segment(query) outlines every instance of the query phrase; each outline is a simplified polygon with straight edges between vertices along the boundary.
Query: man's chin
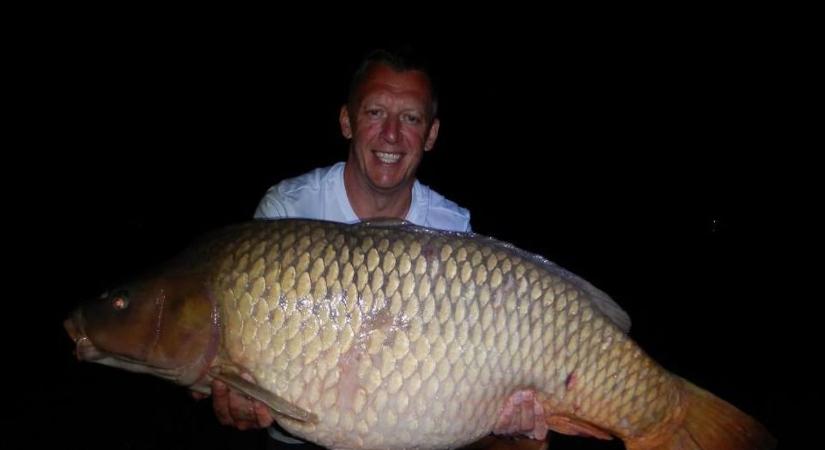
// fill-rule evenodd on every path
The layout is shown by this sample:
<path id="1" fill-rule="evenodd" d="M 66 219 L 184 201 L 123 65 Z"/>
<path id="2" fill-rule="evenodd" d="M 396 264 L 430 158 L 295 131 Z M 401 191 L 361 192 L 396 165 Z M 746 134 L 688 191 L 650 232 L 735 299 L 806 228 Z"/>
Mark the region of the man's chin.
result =
<path id="1" fill-rule="evenodd" d="M 385 190 L 394 190 L 399 188 L 405 184 L 405 169 L 399 165 L 393 166 L 385 166 L 383 167 L 372 167 L 368 176 L 371 183 L 376 189 Z"/>
<path id="2" fill-rule="evenodd" d="M 371 177 L 370 179 L 372 188 L 376 191 L 386 194 L 390 194 L 404 190 L 404 188 L 412 185 L 412 182 L 406 182 L 401 178 L 377 178 Z"/>

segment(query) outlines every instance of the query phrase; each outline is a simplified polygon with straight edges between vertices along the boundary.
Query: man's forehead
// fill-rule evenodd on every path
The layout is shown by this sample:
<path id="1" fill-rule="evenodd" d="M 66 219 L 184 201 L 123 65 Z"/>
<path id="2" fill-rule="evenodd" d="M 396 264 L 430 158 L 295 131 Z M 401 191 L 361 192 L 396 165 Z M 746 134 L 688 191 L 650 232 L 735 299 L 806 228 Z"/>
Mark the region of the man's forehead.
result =
<path id="1" fill-rule="evenodd" d="M 392 95 L 420 101 L 428 104 L 431 100 L 430 82 L 423 72 L 415 70 L 397 71 L 392 68 L 382 64 L 378 64 L 370 68 L 359 90 L 359 96 L 362 100 L 373 95 L 382 96 L 388 96 Z"/>

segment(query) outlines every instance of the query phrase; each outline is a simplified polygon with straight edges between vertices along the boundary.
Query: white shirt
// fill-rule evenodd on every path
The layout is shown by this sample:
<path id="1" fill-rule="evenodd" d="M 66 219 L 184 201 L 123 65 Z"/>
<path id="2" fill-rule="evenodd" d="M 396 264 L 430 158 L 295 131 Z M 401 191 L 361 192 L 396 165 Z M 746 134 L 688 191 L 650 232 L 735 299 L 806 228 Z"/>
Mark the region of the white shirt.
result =
<path id="1" fill-rule="evenodd" d="M 344 184 L 344 161 L 331 166 L 316 169 L 297 177 L 284 180 L 268 189 L 254 213 L 254 218 L 308 218 L 347 223 L 354 223 L 360 221 L 349 202 Z M 411 204 L 405 220 L 421 226 L 445 230 L 460 231 L 470 231 L 470 212 L 416 180 L 413 186 Z"/>

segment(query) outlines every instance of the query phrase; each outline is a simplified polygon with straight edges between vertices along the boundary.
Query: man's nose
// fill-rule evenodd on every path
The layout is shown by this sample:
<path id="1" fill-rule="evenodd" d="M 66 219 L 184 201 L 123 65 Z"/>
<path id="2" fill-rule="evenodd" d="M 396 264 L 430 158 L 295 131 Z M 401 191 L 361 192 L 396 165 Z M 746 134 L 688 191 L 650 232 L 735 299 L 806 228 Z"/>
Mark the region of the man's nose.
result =
<path id="1" fill-rule="evenodd" d="M 398 134 L 400 126 L 398 117 L 391 115 L 384 122 L 382 126 L 382 136 L 384 140 L 390 143 L 395 143 L 398 139 Z"/>

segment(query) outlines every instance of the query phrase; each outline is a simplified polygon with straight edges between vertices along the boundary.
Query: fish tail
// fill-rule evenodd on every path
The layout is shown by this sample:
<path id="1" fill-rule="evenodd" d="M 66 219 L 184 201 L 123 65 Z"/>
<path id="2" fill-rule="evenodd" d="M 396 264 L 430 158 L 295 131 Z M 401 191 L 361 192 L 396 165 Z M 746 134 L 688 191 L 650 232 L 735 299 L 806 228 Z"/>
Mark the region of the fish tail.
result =
<path id="1" fill-rule="evenodd" d="M 770 450 L 776 448 L 776 440 L 762 424 L 727 402 L 683 379 L 683 403 L 685 410 L 680 422 L 657 434 L 627 439 L 625 443 L 628 450 Z"/>

